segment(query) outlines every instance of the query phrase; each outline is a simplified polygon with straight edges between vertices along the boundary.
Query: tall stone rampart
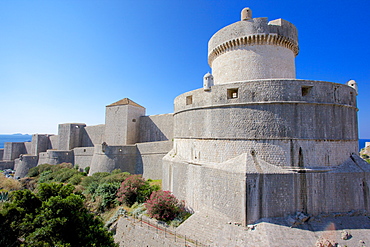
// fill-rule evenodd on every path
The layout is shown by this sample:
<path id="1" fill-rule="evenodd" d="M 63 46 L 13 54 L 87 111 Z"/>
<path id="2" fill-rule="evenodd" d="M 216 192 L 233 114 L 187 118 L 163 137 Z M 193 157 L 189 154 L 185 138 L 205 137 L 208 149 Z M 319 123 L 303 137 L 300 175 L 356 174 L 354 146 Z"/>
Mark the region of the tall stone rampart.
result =
<path id="1" fill-rule="evenodd" d="M 28 173 L 29 169 L 30 169 L 37 166 L 38 162 L 38 156 L 36 155 L 23 155 L 23 156 L 15 160 L 15 168 L 16 172 L 15 173 L 15 177 L 25 177 Z"/>
<path id="2" fill-rule="evenodd" d="M 58 138 L 59 142 L 58 149 L 61 150 L 71 150 L 76 147 L 81 147 L 82 145 L 82 137 L 84 130 L 83 130 L 86 125 L 87 124 L 81 123 L 67 123 L 65 124 L 59 124 L 58 133 Z"/>
<path id="3" fill-rule="evenodd" d="M 163 114 L 159 115 L 144 116 L 140 117 L 139 138 L 139 143 L 146 142 L 154 142 L 171 140 L 173 137 L 173 114 Z"/>
<path id="4" fill-rule="evenodd" d="M 73 150 L 68 151 L 64 150 L 46 150 L 48 151 L 39 153 L 38 165 L 43 164 L 48 164 L 55 165 L 63 163 L 70 163 L 74 164 L 74 155 Z"/>
<path id="5" fill-rule="evenodd" d="M 51 148 L 51 146 L 49 136 L 50 135 L 34 134 L 32 135 L 31 148 L 31 152 L 29 152 L 27 153 L 36 156 L 41 152 L 47 152 L 45 151 Z"/>
<path id="6" fill-rule="evenodd" d="M 92 147 L 96 144 L 100 144 L 104 141 L 105 137 L 104 138 L 105 130 L 105 125 L 103 124 L 99 125 L 91 126 L 87 126 L 84 128 L 84 132 L 82 138 L 82 147 Z"/>
<path id="7" fill-rule="evenodd" d="M 75 148 L 73 149 L 74 153 L 74 163 L 77 167 L 77 164 L 79 168 L 82 172 L 86 167 L 90 167 L 92 162 L 93 157 L 95 148 L 93 147 L 78 147 L 80 148 Z"/>
<path id="8" fill-rule="evenodd" d="M 138 150 L 136 164 L 136 169 L 135 173 L 139 174 L 143 174 L 143 177 L 147 179 L 162 179 L 162 160 L 165 155 L 172 149 L 173 145 L 173 140 L 167 141 L 139 143 L 136 144 Z"/>
<path id="9" fill-rule="evenodd" d="M 10 161 L 12 161 L 17 158 L 22 154 L 27 154 L 27 151 L 24 142 L 5 142 L 4 145 L 4 151 L 3 160 Z"/>
<path id="10" fill-rule="evenodd" d="M 110 172 L 116 169 L 120 169 L 121 171 L 125 171 L 130 173 L 135 174 L 136 168 L 137 149 L 135 145 L 125 145 L 119 146 L 105 145 L 101 144 L 99 145 L 95 145 L 94 150 L 93 158 L 92 159 L 90 168 L 89 175 L 93 174 L 97 172 Z"/>
<path id="11" fill-rule="evenodd" d="M 50 149 L 53 149 L 58 150 L 59 148 L 59 136 L 57 135 L 51 135 L 49 136 L 50 144 Z"/>

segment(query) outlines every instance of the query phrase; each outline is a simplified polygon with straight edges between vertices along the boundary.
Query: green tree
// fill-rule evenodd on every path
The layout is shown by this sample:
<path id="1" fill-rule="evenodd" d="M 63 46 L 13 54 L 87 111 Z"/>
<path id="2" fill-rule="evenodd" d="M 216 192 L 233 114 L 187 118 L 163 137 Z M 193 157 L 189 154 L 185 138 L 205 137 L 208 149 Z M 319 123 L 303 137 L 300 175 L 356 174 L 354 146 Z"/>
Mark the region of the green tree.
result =
<path id="1" fill-rule="evenodd" d="M 117 246 L 113 240 L 112 233 L 106 230 L 101 220 L 88 212 L 83 203 L 84 198 L 82 194 L 73 192 L 75 186 L 50 183 L 51 184 L 39 184 L 36 194 L 28 190 L 17 191 L 12 193 L 11 202 L 4 205 L 4 209 L 0 213 L 0 245 L 3 246 L 106 246 Z"/>

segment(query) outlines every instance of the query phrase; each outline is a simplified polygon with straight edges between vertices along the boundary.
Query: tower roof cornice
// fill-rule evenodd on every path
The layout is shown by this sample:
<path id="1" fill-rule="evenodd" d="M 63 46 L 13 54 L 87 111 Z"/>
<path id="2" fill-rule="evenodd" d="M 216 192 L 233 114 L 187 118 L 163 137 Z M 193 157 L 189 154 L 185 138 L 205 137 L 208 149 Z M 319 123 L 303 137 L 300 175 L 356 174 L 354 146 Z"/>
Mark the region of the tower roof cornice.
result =
<path id="1" fill-rule="evenodd" d="M 255 45 L 273 45 L 282 46 L 292 50 L 295 55 L 297 55 L 299 51 L 298 42 L 298 36 L 296 27 L 291 23 L 282 19 L 271 20 L 270 23 L 266 17 L 254 18 L 236 22 L 221 29 L 213 35 L 208 44 L 208 61 L 211 66 L 214 59 L 219 55 L 231 50 L 240 49 L 246 46 Z"/>

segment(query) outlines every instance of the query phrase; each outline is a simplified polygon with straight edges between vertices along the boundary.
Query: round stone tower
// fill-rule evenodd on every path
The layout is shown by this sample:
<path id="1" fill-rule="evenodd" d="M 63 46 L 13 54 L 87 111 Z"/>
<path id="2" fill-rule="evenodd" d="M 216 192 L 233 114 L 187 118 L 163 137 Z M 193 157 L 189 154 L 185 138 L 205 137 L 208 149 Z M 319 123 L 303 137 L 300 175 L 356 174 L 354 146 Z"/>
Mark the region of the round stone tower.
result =
<path id="1" fill-rule="evenodd" d="M 291 23 L 281 19 L 268 22 L 267 18 L 252 18 L 251 10 L 247 8 L 242 11 L 242 20 L 221 29 L 209 41 L 208 61 L 212 69 L 212 74 L 206 74 L 203 79 L 203 88 L 191 91 L 178 96 L 174 102 L 174 146 L 172 151 L 164 157 L 163 168 L 163 188 L 172 191 L 196 210 L 208 207 L 221 212 L 236 220 L 242 219 L 248 224 L 265 217 L 279 217 L 299 211 L 314 214 L 325 212 L 343 212 L 359 209 L 370 209 L 370 203 L 361 195 L 367 195 L 368 185 L 364 186 L 362 170 L 356 167 L 366 166 L 354 156 L 358 151 L 357 107 L 356 103 L 357 85 L 354 81 L 343 84 L 323 81 L 301 80 L 295 78 L 295 57 L 298 53 L 297 30 Z M 347 199 L 341 195 L 340 191 L 346 191 Z M 328 198 L 329 203 L 321 198 Z"/>
<path id="2" fill-rule="evenodd" d="M 268 18 L 252 18 L 251 11 L 248 7 L 242 10 L 241 21 L 240 21 L 225 27 L 212 36 L 208 44 L 208 62 L 213 71 L 214 83 L 217 84 L 259 79 L 284 78 L 295 78 L 295 57 L 298 53 L 298 44 L 297 31 L 294 25 L 287 21 L 279 19 L 268 22 Z"/>

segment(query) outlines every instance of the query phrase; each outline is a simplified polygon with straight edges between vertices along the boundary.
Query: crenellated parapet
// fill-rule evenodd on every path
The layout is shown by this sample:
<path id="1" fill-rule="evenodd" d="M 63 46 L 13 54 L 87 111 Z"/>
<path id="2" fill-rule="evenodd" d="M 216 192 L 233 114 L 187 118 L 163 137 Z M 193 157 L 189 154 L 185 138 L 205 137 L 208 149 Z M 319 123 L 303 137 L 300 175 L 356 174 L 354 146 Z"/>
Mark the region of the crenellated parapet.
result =
<path id="1" fill-rule="evenodd" d="M 208 44 L 208 62 L 212 69 L 215 84 L 231 83 L 236 81 L 262 79 L 295 79 L 295 58 L 299 52 L 297 29 L 293 24 L 283 19 L 279 19 L 268 21 L 268 18 L 252 18 L 250 9 L 247 8 L 242 11 L 242 16 L 241 20 L 223 28 L 213 35 Z"/>
<path id="2" fill-rule="evenodd" d="M 208 58 L 208 62 L 211 67 L 213 62 L 215 58 L 227 52 L 239 49 L 243 49 L 248 46 L 259 45 L 274 45 L 284 47 L 290 49 L 297 57 L 299 50 L 298 43 L 294 40 L 288 37 L 282 36 L 275 33 L 267 33 L 263 34 L 252 34 L 248 36 L 240 37 L 230 40 L 226 41 L 223 43 L 217 46 L 209 53 Z"/>

